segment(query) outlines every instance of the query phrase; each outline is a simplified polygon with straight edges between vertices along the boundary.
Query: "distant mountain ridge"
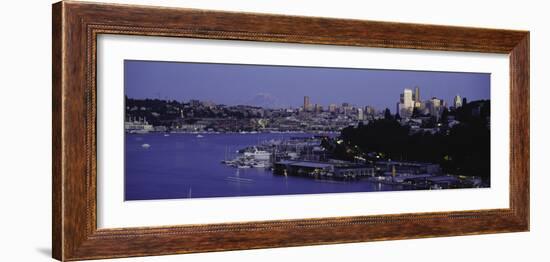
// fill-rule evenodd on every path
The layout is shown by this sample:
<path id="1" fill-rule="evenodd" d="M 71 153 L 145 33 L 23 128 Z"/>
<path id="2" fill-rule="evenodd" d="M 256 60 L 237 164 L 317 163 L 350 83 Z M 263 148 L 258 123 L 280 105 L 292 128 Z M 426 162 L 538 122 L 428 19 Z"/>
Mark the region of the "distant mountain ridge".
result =
<path id="1" fill-rule="evenodd" d="M 246 105 L 250 105 L 255 106 L 266 108 L 281 108 L 282 106 L 276 98 L 272 95 L 268 93 L 258 93 L 251 99 L 245 102 Z"/>

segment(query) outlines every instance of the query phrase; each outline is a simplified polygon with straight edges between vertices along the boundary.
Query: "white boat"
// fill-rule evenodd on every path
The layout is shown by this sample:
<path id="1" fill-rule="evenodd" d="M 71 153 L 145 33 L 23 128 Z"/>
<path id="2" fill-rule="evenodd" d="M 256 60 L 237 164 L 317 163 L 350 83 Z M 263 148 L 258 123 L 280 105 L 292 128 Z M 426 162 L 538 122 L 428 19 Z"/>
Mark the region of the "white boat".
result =
<path id="1" fill-rule="evenodd" d="M 266 164 L 266 162 L 254 162 L 256 163 L 252 164 L 252 167 L 257 168 L 265 168 L 269 165 Z"/>
<path id="2" fill-rule="evenodd" d="M 250 152 L 244 152 L 244 156 L 247 157 L 254 158 L 252 159 L 258 160 L 269 161 L 271 155 L 272 154 L 266 151 L 258 150 L 255 147 L 254 150 Z"/>
<path id="3" fill-rule="evenodd" d="M 196 138 L 203 138 L 204 136 L 199 134 L 199 135 L 196 136 Z"/>
<path id="4" fill-rule="evenodd" d="M 146 149 L 151 147 L 151 145 L 146 143 L 141 145 L 143 147 L 141 148 L 146 148 Z"/>

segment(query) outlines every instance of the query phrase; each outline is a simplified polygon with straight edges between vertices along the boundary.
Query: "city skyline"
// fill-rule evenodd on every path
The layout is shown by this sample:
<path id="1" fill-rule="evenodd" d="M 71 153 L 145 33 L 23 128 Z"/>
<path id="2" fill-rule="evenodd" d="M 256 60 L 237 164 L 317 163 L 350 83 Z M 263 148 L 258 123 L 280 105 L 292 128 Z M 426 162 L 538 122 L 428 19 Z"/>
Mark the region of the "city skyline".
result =
<path id="1" fill-rule="evenodd" d="M 305 67 L 130 61 L 125 61 L 125 115 L 124 119 L 125 155 L 125 200 L 225 197 L 416 190 L 438 190 L 464 188 L 491 188 L 490 142 L 491 128 L 490 74 Z"/>
<path id="2" fill-rule="evenodd" d="M 478 73 L 434 72 L 367 69 L 250 65 L 169 62 L 125 60 L 125 93 L 128 97 L 137 99 L 152 98 L 167 100 L 188 101 L 193 99 L 229 105 L 249 105 L 270 108 L 295 108 L 302 107 L 306 96 L 312 105 L 318 104 L 326 108 L 331 104 L 347 103 L 361 107 L 369 105 L 379 110 L 388 108 L 395 114 L 395 104 L 405 89 L 413 89 L 419 87 L 421 100 L 426 100 L 432 97 L 442 99 L 451 106 L 455 96 L 459 95 L 471 101 L 475 100 L 490 99 L 490 74 Z"/>

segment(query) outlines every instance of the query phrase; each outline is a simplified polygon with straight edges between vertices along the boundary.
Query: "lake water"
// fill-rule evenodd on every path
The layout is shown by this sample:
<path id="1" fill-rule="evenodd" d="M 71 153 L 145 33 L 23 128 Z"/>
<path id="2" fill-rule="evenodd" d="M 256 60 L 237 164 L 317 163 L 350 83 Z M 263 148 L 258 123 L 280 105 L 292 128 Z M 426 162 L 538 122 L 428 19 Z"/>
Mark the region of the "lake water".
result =
<path id="1" fill-rule="evenodd" d="M 300 194 L 334 193 L 345 192 L 365 192 L 399 190 L 398 186 L 394 186 L 366 181 L 345 181 L 319 180 L 303 177 L 273 175 L 271 171 L 260 168 L 239 169 L 227 166 L 220 162 L 226 158 L 234 157 L 237 150 L 264 141 L 274 139 L 288 139 L 292 137 L 303 137 L 311 135 L 297 133 L 271 134 L 273 133 L 243 134 L 203 134 L 201 139 L 195 134 L 171 134 L 167 137 L 163 134 L 125 134 L 125 200 L 134 200 L 193 198 L 215 197 L 248 196 Z M 237 177 L 246 179 L 238 182 L 227 177 Z M 143 144 L 150 144 L 149 148 L 142 147 Z"/>

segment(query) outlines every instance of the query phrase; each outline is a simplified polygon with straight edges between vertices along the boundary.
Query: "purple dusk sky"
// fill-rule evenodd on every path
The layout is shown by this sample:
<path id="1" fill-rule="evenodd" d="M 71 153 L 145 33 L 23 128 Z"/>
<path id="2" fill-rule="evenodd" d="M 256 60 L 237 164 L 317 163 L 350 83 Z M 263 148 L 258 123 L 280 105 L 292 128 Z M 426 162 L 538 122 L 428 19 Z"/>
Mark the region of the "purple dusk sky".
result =
<path id="1" fill-rule="evenodd" d="M 372 105 L 378 110 L 388 108 L 393 112 L 404 88 L 419 87 L 421 100 L 433 97 L 444 99 L 450 105 L 454 96 L 458 94 L 470 101 L 490 98 L 490 73 L 466 73 L 362 69 L 280 66 L 196 63 L 147 61 L 125 60 L 124 68 L 125 95 L 131 98 L 156 98 L 181 101 L 195 99 L 229 105 L 244 104 L 271 107 L 298 107 L 302 105 L 304 96 L 309 96 L 312 104 L 320 104 L 325 107 L 331 103 L 340 104 L 344 102 L 359 106 Z"/>

